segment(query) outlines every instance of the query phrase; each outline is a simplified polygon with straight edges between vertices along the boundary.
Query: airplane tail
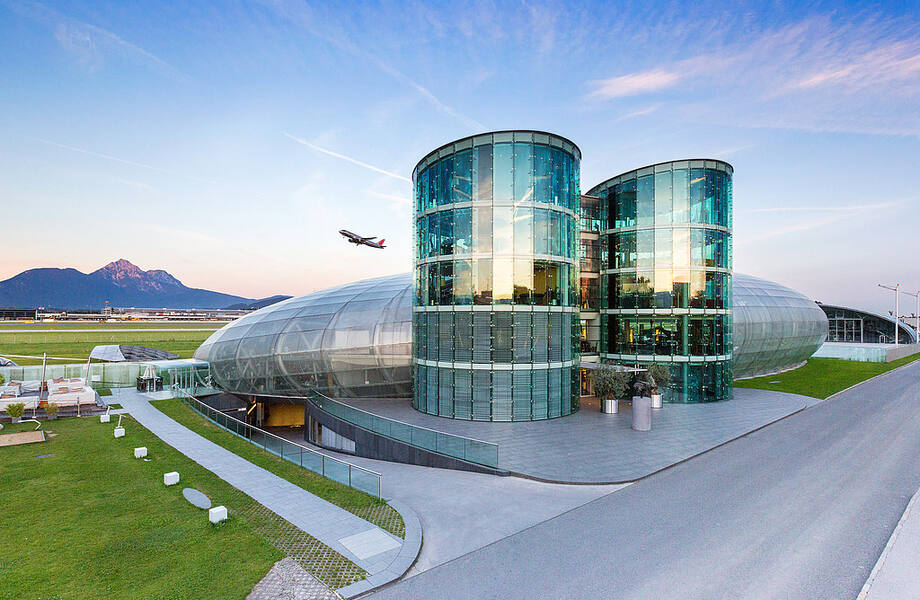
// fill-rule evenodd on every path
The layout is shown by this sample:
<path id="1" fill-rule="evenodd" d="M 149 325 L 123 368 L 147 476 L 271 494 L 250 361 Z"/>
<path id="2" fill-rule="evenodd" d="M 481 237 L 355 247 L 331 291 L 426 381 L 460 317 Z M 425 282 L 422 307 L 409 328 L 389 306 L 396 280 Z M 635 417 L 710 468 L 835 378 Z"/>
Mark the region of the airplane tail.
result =
<path id="1" fill-rule="evenodd" d="M 379 246 L 381 246 L 382 247 L 385 241 L 385 239 L 381 239 L 379 242 Z"/>

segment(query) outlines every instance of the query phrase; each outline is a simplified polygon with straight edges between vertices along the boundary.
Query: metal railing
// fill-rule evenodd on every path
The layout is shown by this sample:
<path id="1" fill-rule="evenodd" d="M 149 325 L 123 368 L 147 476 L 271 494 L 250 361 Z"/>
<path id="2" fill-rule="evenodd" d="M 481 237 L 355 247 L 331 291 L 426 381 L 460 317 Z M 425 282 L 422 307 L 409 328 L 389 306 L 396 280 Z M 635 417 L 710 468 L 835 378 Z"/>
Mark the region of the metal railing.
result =
<path id="1" fill-rule="evenodd" d="M 219 426 L 261 448 L 295 464 L 338 482 L 380 498 L 381 494 L 381 475 L 376 472 L 329 456 L 248 424 L 213 408 L 195 398 L 186 389 L 178 388 L 177 397 L 191 408 Z"/>
<path id="2" fill-rule="evenodd" d="M 499 446 L 494 443 L 442 432 L 427 428 L 380 416 L 335 400 L 317 392 L 313 392 L 308 400 L 322 410 L 351 424 L 418 448 L 492 468 L 498 468 L 499 458 Z"/>

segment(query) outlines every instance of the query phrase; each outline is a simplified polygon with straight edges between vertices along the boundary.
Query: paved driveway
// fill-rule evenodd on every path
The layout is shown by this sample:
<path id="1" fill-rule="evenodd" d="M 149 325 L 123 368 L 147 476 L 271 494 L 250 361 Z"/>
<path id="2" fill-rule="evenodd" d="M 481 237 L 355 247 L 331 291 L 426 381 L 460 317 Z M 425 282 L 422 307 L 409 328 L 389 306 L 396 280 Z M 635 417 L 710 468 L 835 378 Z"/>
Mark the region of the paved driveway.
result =
<path id="1" fill-rule="evenodd" d="M 914 364 L 883 376 L 733 442 L 493 544 L 381 590 L 374 599 L 487 598 L 681 598 L 775 598 L 832 599 L 855 598 L 920 481 L 920 364 Z"/>

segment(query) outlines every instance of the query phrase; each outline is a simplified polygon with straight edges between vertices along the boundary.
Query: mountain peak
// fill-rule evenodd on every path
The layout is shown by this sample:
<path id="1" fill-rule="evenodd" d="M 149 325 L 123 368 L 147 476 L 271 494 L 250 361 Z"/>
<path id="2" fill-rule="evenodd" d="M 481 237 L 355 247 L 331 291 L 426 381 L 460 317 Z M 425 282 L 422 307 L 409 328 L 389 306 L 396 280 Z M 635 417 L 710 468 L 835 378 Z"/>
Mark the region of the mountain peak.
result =
<path id="1" fill-rule="evenodd" d="M 109 279 L 116 280 L 120 280 L 130 278 L 141 278 L 145 272 L 135 265 L 126 259 L 120 258 L 95 271 L 93 274 L 97 274 L 102 275 Z"/>
<path id="2" fill-rule="evenodd" d="M 161 291 L 166 287 L 184 287 L 181 282 L 163 270 L 155 270 L 145 271 L 129 261 L 121 258 L 106 265 L 90 274 L 97 277 L 108 280 L 120 287 L 130 287 L 142 290 L 157 290 Z"/>
<path id="3" fill-rule="evenodd" d="M 47 307 L 62 309 L 100 309 L 108 302 L 111 306 L 157 308 L 223 308 L 233 303 L 251 303 L 256 301 L 236 296 L 207 290 L 188 288 L 166 271 L 157 269 L 145 271 L 124 258 L 111 262 L 87 275 L 72 268 L 61 269 L 47 268 L 27 270 L 9 279 L 0 282 L 0 306 Z"/>

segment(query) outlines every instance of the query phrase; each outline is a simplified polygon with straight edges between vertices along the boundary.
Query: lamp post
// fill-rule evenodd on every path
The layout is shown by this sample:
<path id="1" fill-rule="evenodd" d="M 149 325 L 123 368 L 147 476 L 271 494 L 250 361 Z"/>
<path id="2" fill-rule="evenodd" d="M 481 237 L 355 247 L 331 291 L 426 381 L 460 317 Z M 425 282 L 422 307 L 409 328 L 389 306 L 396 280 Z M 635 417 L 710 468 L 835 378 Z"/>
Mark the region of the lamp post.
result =
<path id="1" fill-rule="evenodd" d="M 899 331 L 898 327 L 899 313 L 899 291 L 900 283 L 896 283 L 894 287 L 882 284 L 878 284 L 879 287 L 890 290 L 895 291 L 895 302 L 894 325 L 894 333 L 895 347 L 898 347 L 899 336 L 898 335 Z"/>
<path id="2" fill-rule="evenodd" d="M 916 334 L 916 343 L 920 345 L 920 290 L 916 291 L 918 292 L 913 293 L 905 292 L 900 292 L 906 295 L 911 296 L 916 298 L 917 305 L 915 314 L 916 324 L 915 328 Z"/>

